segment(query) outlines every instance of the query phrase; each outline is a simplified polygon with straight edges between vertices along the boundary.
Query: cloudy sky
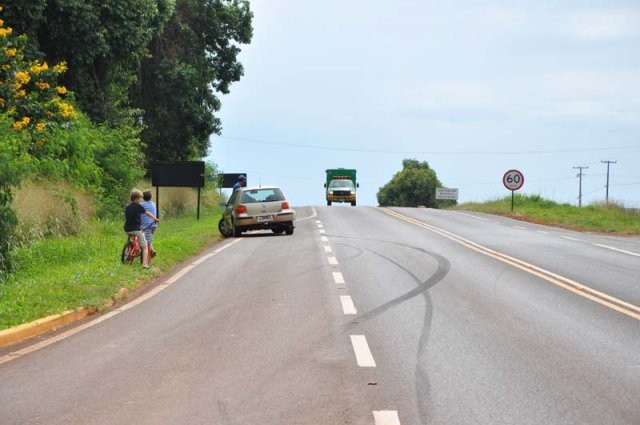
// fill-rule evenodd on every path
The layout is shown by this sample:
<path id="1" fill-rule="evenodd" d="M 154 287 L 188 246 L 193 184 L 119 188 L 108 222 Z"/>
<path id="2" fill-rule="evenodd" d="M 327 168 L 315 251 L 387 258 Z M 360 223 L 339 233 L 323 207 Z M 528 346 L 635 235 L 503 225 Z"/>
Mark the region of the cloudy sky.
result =
<path id="1" fill-rule="evenodd" d="M 605 199 L 606 167 L 602 160 L 618 161 L 611 165 L 609 198 L 631 207 L 640 207 L 640 2 L 616 0 L 443 1 L 411 0 L 256 0 L 251 2 L 254 13 L 254 39 L 240 55 L 246 74 L 222 100 L 223 135 L 212 137 L 209 157 L 224 173 L 247 172 L 250 185 L 279 184 L 293 205 L 324 205 L 324 169 L 340 167 L 357 168 L 360 185 L 358 205 L 377 205 L 376 193 L 400 169 L 404 157 L 428 162 L 446 187 L 459 188 L 459 202 L 488 200 L 509 195 L 501 180 L 505 171 L 516 167 L 526 178 L 521 193 L 538 194 L 556 201 L 577 204 L 579 182 L 574 167 L 583 166 L 583 204 Z"/>

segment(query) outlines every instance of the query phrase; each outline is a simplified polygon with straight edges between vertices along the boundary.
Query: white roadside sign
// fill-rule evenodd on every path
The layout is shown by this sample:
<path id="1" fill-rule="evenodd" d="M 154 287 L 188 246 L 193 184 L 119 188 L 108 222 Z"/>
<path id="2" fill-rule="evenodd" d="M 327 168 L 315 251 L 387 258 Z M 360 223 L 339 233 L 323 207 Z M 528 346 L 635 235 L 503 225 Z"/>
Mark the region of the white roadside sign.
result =
<path id="1" fill-rule="evenodd" d="M 457 200 L 458 198 L 458 189 L 456 188 L 436 188 L 436 200 Z"/>

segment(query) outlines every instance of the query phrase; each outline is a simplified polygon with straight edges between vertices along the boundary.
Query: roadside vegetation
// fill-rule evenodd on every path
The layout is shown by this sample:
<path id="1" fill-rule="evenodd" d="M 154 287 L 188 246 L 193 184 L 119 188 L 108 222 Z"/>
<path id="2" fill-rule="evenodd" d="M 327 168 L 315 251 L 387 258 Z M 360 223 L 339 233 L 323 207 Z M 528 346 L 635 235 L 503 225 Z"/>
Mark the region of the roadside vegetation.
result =
<path id="1" fill-rule="evenodd" d="M 0 329 L 79 307 L 103 308 L 118 289 L 136 287 L 196 253 L 218 238 L 217 224 L 219 213 L 215 163 L 207 164 L 201 220 L 196 221 L 195 189 L 161 189 L 160 224 L 155 245 L 159 254 L 153 261 L 153 271 L 143 273 L 139 264 L 121 266 L 119 256 L 124 243 L 123 208 L 133 187 L 148 189 L 149 164 L 160 161 L 197 161 L 207 156 L 211 134 L 220 134 L 221 122 L 216 116 L 221 107 L 220 94 L 229 94 L 231 84 L 243 77 L 243 66 L 237 59 L 241 45 L 249 43 L 252 36 L 252 14 L 248 0 L 193 1 L 189 0 L 0 0 Z"/>
<path id="2" fill-rule="evenodd" d="M 481 212 L 506 216 L 525 221 L 536 223 L 561 227 L 583 231 L 597 232 L 627 235 L 640 235 L 640 211 L 625 208 L 621 205 L 614 203 L 607 205 L 603 203 L 597 203 L 582 207 L 575 206 L 568 204 L 561 204 L 545 199 L 538 195 L 528 195 L 516 194 L 513 214 L 511 210 L 511 196 L 482 203 L 466 203 L 458 205 L 452 209 Z"/>
<path id="3" fill-rule="evenodd" d="M 121 288 L 135 289 L 162 273 L 170 271 L 173 266 L 196 254 L 221 237 L 216 229 L 219 218 L 218 197 L 214 192 L 209 192 L 201 209 L 200 220 L 196 220 L 194 191 L 187 189 L 161 189 L 162 202 L 167 205 L 161 209 L 161 222 L 157 230 L 154 244 L 159 256 L 153 259 L 151 272 L 144 272 L 138 261 L 132 265 L 123 265 L 120 261 L 120 253 L 125 241 L 122 218 L 104 219 L 94 219 L 84 222 L 80 231 L 70 234 L 65 227 L 70 224 L 66 208 L 59 209 L 53 191 L 39 186 L 29 186 L 30 190 L 40 194 L 44 212 L 39 216 L 32 210 L 30 225 L 22 228 L 31 234 L 21 236 L 27 240 L 12 252 L 15 269 L 0 282 L 0 330 L 79 307 L 106 308 L 109 299 Z M 29 212 L 18 208 L 18 216 Z M 65 186 L 57 186 L 58 190 L 63 190 Z"/>

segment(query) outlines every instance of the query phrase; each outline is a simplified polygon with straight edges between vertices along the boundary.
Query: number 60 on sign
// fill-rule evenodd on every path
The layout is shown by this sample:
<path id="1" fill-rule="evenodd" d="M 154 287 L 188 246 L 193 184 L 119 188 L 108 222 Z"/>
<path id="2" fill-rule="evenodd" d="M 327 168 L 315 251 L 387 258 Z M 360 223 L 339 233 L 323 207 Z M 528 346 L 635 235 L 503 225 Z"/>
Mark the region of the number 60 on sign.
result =
<path id="1" fill-rule="evenodd" d="M 511 169 L 504 174 L 503 179 L 503 183 L 505 187 L 509 190 L 514 191 L 519 190 L 523 186 L 524 182 L 524 176 L 519 170 Z"/>

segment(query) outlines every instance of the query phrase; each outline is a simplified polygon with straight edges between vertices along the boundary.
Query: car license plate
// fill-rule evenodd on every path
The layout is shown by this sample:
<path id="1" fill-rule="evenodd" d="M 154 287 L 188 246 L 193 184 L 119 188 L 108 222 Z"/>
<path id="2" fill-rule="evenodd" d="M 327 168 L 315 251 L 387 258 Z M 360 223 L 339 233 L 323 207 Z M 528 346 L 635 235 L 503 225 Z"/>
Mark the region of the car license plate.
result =
<path id="1" fill-rule="evenodd" d="M 266 215 L 262 216 L 257 216 L 257 221 L 260 222 L 269 221 L 273 219 L 273 216 L 271 215 Z"/>

